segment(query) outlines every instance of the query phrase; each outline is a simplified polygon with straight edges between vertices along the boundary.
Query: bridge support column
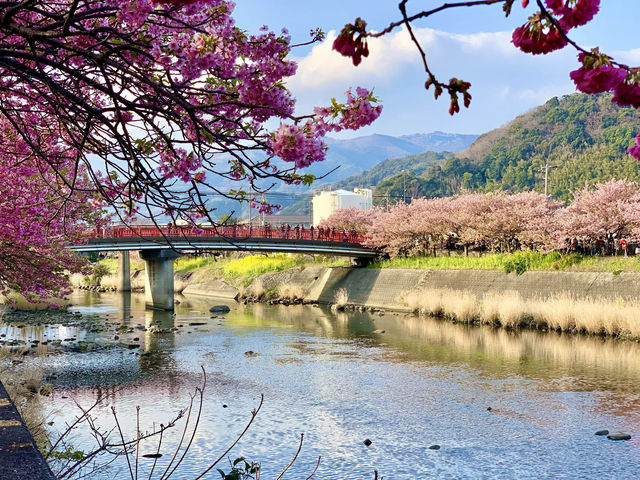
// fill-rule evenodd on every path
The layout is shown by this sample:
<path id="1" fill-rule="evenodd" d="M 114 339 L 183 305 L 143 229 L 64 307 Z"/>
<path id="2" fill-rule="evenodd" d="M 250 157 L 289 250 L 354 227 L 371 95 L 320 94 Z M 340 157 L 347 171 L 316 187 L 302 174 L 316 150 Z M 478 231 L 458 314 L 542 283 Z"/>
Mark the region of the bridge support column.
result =
<path id="1" fill-rule="evenodd" d="M 129 251 L 120 251 L 118 255 L 119 255 L 118 270 L 119 277 L 118 282 L 118 290 L 121 291 L 127 292 L 131 291 L 130 264 L 130 258 Z"/>
<path id="2" fill-rule="evenodd" d="M 366 257 L 352 257 L 351 262 L 354 266 L 359 267 L 366 267 L 370 264 L 375 260 L 374 258 Z"/>
<path id="3" fill-rule="evenodd" d="M 143 250 L 140 252 L 142 260 L 145 260 L 145 303 L 147 308 L 152 308 L 164 310 L 174 310 L 174 296 L 173 261 L 181 255 L 173 250 L 154 249 L 152 250 Z"/>

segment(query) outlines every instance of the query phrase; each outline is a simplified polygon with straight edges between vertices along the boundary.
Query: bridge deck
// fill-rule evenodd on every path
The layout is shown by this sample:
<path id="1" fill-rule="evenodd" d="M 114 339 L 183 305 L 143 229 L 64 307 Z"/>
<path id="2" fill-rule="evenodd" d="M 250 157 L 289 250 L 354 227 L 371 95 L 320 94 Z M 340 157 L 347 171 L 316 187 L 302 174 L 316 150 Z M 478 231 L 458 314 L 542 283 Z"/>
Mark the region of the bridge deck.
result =
<path id="1" fill-rule="evenodd" d="M 94 251 L 99 250 L 116 251 L 160 249 L 174 249 L 184 251 L 211 250 L 237 250 L 348 256 L 373 258 L 377 252 L 362 245 L 363 236 L 355 232 L 338 232 L 334 230 L 302 229 L 298 228 L 280 229 L 265 227 L 213 227 L 193 228 L 142 226 L 135 227 L 111 227 L 94 231 L 86 244 L 68 246 L 75 251 Z"/>

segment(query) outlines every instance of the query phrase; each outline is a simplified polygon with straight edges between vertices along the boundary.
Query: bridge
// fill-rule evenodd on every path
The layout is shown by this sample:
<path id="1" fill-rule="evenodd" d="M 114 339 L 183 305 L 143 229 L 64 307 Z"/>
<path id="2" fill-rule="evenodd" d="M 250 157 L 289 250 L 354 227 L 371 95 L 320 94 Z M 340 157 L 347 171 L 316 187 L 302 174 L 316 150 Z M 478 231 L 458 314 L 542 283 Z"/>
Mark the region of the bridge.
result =
<path id="1" fill-rule="evenodd" d="M 146 306 L 172 311 L 174 302 L 173 261 L 184 252 L 215 251 L 241 251 L 314 254 L 351 257 L 361 264 L 377 256 L 377 252 L 362 245 L 366 237 L 354 231 L 338 231 L 334 229 L 317 229 L 298 226 L 262 227 L 234 225 L 201 227 L 144 225 L 128 226 L 123 225 L 95 229 L 87 234 L 87 243 L 67 246 L 72 250 L 80 252 L 107 251 L 119 251 L 119 289 L 126 292 L 131 289 L 130 280 L 129 251 L 138 250 L 145 263 L 145 286 Z"/>

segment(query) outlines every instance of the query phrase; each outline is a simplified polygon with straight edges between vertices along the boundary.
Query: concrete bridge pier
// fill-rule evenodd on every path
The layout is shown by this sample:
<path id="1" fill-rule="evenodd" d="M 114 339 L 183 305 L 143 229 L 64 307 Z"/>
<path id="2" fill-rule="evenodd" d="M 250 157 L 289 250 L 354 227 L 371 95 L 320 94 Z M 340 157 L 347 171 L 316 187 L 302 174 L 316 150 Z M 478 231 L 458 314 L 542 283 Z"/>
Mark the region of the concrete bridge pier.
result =
<path id="1" fill-rule="evenodd" d="M 118 257 L 118 272 L 119 276 L 118 283 L 118 290 L 121 291 L 127 292 L 131 291 L 130 263 L 130 258 L 129 251 L 120 251 Z"/>
<path id="2" fill-rule="evenodd" d="M 145 303 L 147 308 L 153 308 L 163 310 L 174 310 L 174 296 L 173 261 L 181 255 L 173 250 L 164 249 L 140 250 L 141 257 L 145 262 Z"/>

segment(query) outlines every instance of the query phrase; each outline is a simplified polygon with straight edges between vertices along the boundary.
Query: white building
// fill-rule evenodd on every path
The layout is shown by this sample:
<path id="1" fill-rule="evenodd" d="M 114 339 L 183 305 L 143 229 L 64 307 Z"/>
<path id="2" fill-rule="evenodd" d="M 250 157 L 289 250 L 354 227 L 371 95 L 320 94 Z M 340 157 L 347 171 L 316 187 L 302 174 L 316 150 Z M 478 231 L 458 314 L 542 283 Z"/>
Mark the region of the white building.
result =
<path id="1" fill-rule="evenodd" d="M 353 207 L 365 210 L 372 208 L 372 189 L 357 188 L 352 192 L 343 190 L 315 192 L 312 201 L 312 223 L 315 228 L 338 209 Z"/>

